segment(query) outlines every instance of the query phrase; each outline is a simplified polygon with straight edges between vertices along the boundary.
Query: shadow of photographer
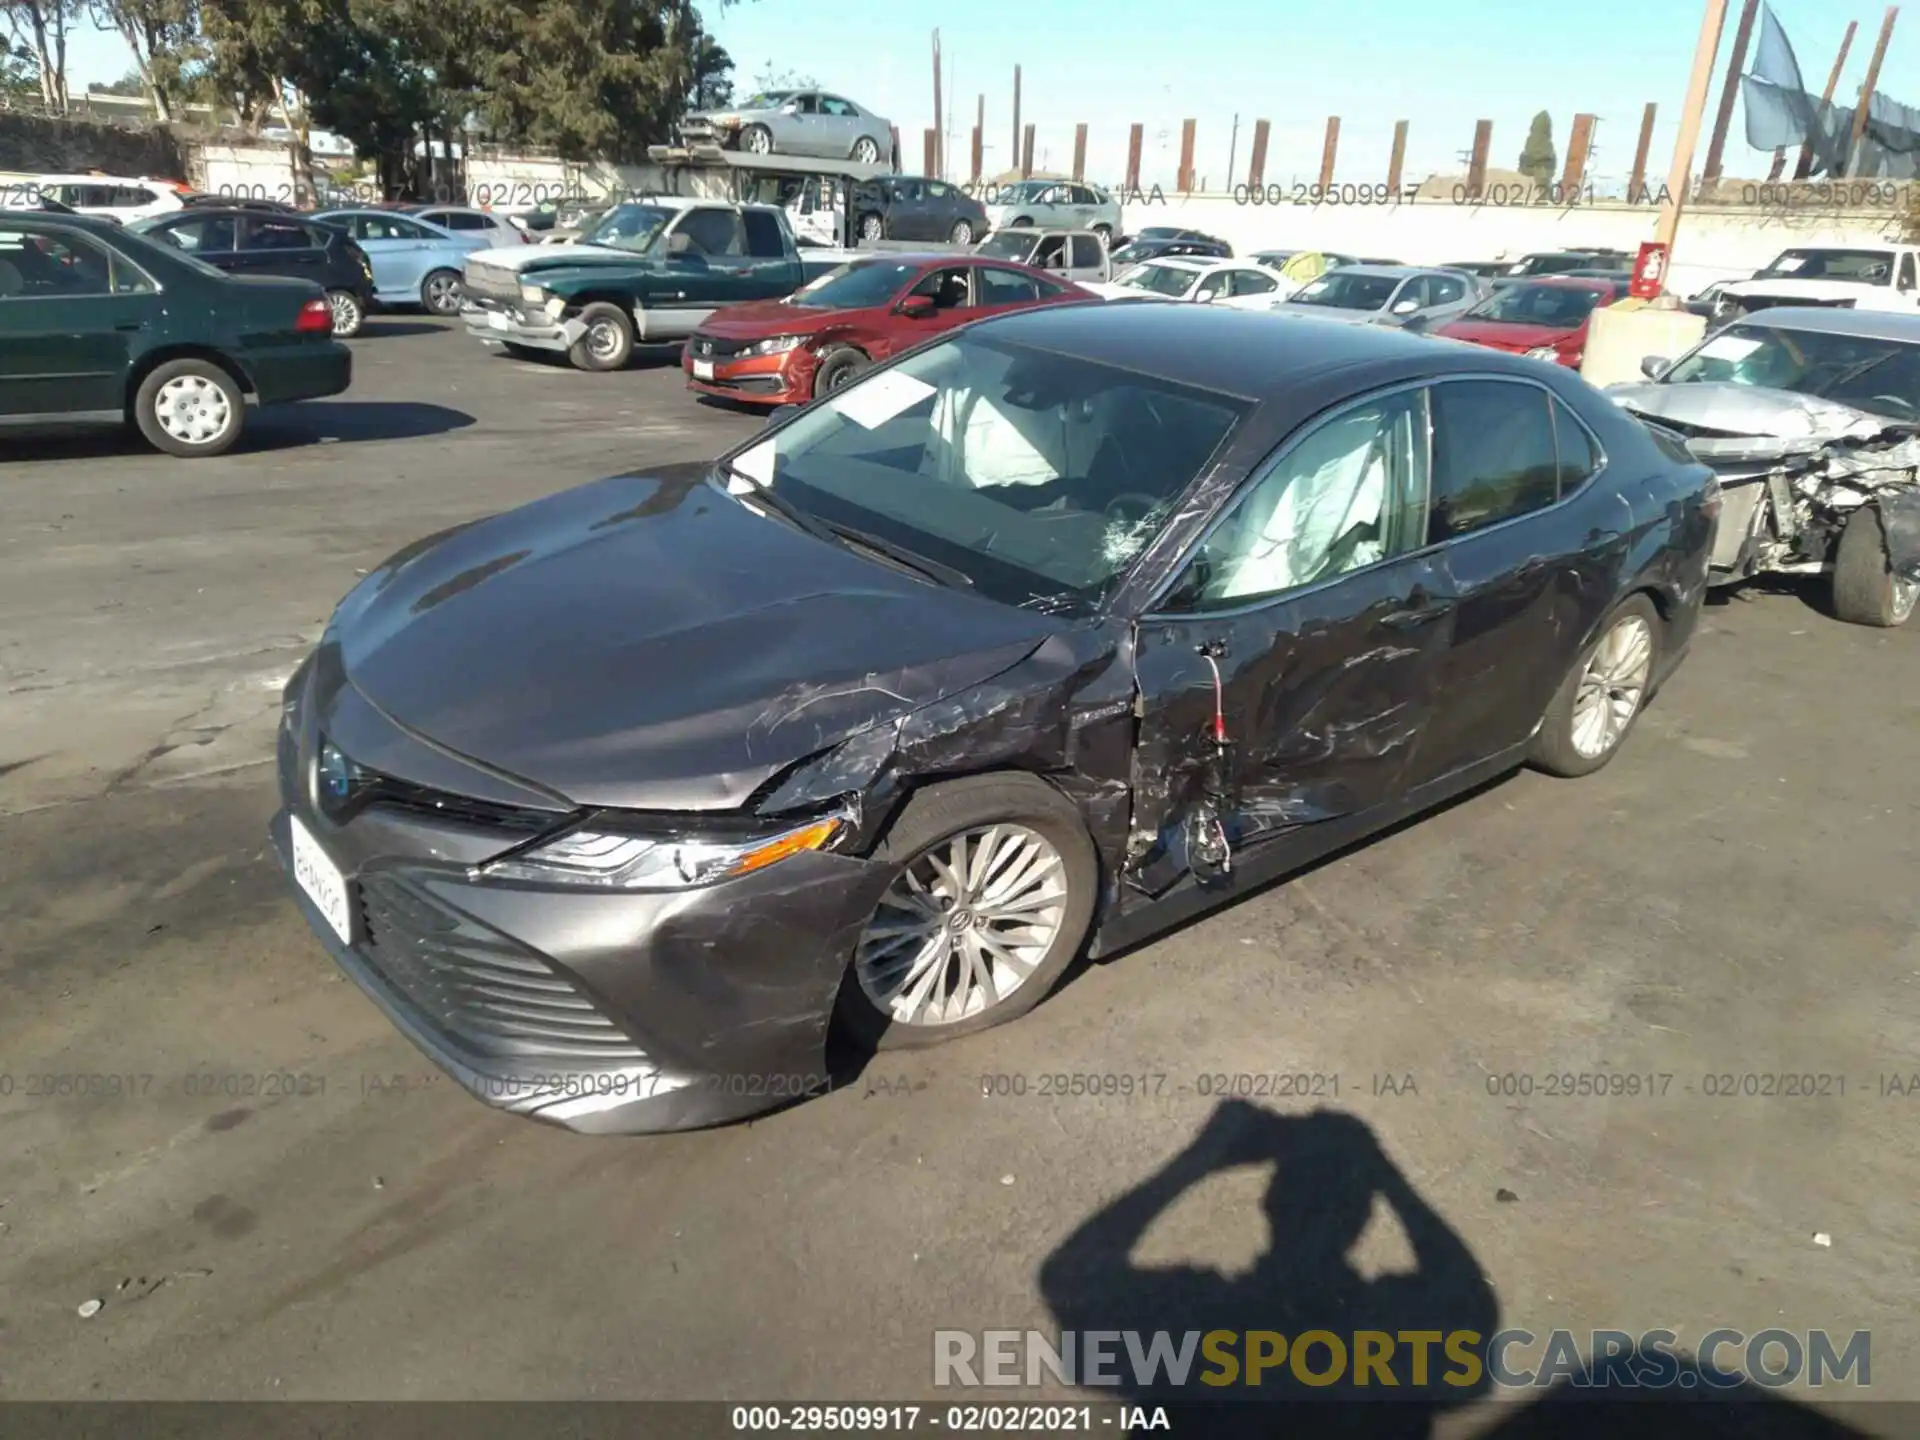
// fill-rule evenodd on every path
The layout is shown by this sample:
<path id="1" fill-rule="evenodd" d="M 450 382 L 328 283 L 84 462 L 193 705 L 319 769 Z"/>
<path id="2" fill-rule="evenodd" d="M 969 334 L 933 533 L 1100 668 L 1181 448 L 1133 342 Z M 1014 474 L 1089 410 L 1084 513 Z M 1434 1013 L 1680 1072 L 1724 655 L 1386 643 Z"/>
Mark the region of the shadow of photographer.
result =
<path id="1" fill-rule="evenodd" d="M 1298 1435 L 1424 1440 L 1438 1432 L 1499 1440 L 1600 1440 L 1626 1434 L 1850 1440 L 1865 1433 L 1735 1376 L 1706 1371 L 1688 1356 L 1635 1350 L 1592 1365 L 1591 1380 L 1609 1387 L 1602 1396 L 1589 1384 L 1552 1383 L 1527 1402 L 1461 1408 L 1493 1394 L 1486 1343 L 1501 1327 L 1494 1288 L 1467 1244 L 1415 1190 L 1362 1119 L 1333 1109 L 1289 1116 L 1233 1099 L 1219 1105 L 1185 1148 L 1154 1174 L 1086 1219 L 1042 1262 L 1039 1289 L 1063 1332 L 1138 1332 L 1134 1345 L 1148 1354 L 1154 1332 L 1165 1332 L 1177 1350 L 1189 1332 L 1202 1337 L 1183 1373 L 1132 1362 L 1131 1347 L 1113 1346 L 1121 1385 L 1082 1387 L 1128 1406 L 1164 1407 L 1176 1434 L 1277 1437 Z M 1263 1203 L 1271 1243 L 1249 1272 L 1235 1277 L 1195 1265 L 1138 1265 L 1132 1254 L 1156 1219 L 1189 1190 L 1216 1173 L 1258 1164 L 1273 1166 Z M 1413 1269 L 1368 1278 L 1352 1255 L 1381 1204 L 1394 1214 L 1412 1251 Z M 1265 1364 L 1253 1384 L 1248 1364 L 1258 1344 Z M 1380 1362 L 1360 1385 L 1365 1350 Z"/>

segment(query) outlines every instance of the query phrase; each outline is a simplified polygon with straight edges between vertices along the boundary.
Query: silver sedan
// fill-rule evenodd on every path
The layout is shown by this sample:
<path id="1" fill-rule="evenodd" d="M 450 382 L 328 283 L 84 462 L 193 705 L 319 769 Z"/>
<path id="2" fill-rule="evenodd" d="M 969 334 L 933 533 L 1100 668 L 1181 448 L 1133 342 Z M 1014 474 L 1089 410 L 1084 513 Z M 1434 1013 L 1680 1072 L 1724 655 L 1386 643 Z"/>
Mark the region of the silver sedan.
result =
<path id="1" fill-rule="evenodd" d="M 1479 280 L 1462 272 L 1401 266 L 1353 265 L 1332 269 L 1303 286 L 1284 303 L 1275 307 L 1277 313 L 1312 316 L 1351 323 L 1376 324 L 1421 330 L 1458 317 L 1488 293 Z"/>
<path id="2" fill-rule="evenodd" d="M 840 96 L 814 90 L 775 90 L 756 94 L 737 105 L 720 110 L 692 113 L 681 125 L 682 138 L 689 144 L 716 144 L 750 153 L 843 158 L 864 164 L 894 163 L 892 126 L 888 120 Z"/>

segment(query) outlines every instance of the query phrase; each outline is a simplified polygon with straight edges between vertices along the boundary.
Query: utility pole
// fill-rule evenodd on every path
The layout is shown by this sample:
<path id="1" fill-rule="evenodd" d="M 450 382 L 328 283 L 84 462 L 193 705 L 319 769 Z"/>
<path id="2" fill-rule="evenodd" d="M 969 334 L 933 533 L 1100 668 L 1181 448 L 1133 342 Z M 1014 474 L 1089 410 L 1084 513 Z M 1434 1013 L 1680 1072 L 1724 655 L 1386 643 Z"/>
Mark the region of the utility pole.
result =
<path id="1" fill-rule="evenodd" d="M 1236 111 L 1233 117 L 1230 145 L 1230 156 L 1227 171 L 1230 185 L 1236 170 L 1237 154 L 1237 140 L 1239 124 L 1239 117 Z"/>
<path id="2" fill-rule="evenodd" d="M 1853 40 L 1857 31 L 1857 21 L 1849 21 L 1841 45 L 1821 98 L 1822 112 L 1831 103 Z M 1805 180 L 1809 175 L 1813 160 L 1814 138 L 1811 131 L 1804 142 L 1797 160 L 1793 180 Z"/>
<path id="3" fill-rule="evenodd" d="M 933 178 L 945 179 L 945 141 L 942 111 L 942 69 L 940 33 L 937 28 L 932 31 L 933 87 L 933 131 L 936 138 Z"/>
<path id="4" fill-rule="evenodd" d="M 1850 177 L 1856 174 L 1863 158 L 1864 141 L 1872 98 L 1898 12 L 1898 7 L 1889 7 L 1885 15 L 1862 89 L 1860 100 L 1855 113 L 1845 173 Z"/>
<path id="5" fill-rule="evenodd" d="M 1655 242 L 1666 247 L 1668 272 L 1679 221 L 1688 193 L 1693 157 L 1712 80 L 1712 70 L 1726 16 L 1727 0 L 1707 0 L 1669 176 L 1667 198 L 1661 209 L 1655 232 Z"/>
<path id="6" fill-rule="evenodd" d="M 1017 64 L 1014 69 L 1013 98 L 1013 130 L 1011 154 L 1014 158 L 1014 165 L 1018 165 L 1021 152 L 1022 133 L 1021 120 L 1021 67 Z"/>
<path id="7" fill-rule="evenodd" d="M 1716 119 L 1702 173 L 1703 186 L 1711 186 L 1721 178 L 1724 150 L 1735 101 L 1760 0 L 1745 0 L 1737 26 Z"/>

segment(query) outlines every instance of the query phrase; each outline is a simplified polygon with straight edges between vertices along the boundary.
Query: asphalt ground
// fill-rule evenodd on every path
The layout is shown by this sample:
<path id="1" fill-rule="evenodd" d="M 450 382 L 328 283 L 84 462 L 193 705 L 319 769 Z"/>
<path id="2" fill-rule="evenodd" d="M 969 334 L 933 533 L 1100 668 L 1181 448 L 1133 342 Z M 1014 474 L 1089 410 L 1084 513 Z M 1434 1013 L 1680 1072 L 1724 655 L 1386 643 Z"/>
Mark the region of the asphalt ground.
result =
<path id="1" fill-rule="evenodd" d="M 1712 604 L 1692 654 L 1610 768 L 1579 783 L 1521 774 L 1079 976 L 1020 1023 L 936 1050 L 878 1058 L 854 1084 L 746 1125 L 668 1137 L 588 1140 L 491 1112 L 440 1077 L 331 966 L 298 917 L 266 846 L 277 690 L 354 578 L 420 534 L 635 465 L 709 455 L 759 421 L 686 395 L 671 355 L 607 376 L 509 360 L 439 323 L 395 316 L 370 323 L 345 397 L 263 414 L 232 456 L 179 463 L 111 434 L 0 442 L 0 1398 L 454 1398 L 911 1399 L 933 1394 L 936 1330 L 1137 1324 L 1166 1266 L 1204 1266 L 1221 1328 L 1335 1328 L 1420 1279 L 1428 1235 L 1451 1235 L 1487 1277 L 1496 1314 L 1437 1279 L 1433 1306 L 1535 1333 L 1674 1330 L 1683 1351 L 1713 1329 L 1871 1332 L 1872 1383 L 1788 1396 L 1919 1400 L 1920 888 L 1914 884 L 1920 633 L 1844 627 L 1792 588 Z M 1329 1186 L 1387 1173 L 1357 1244 L 1311 1220 Z M 1225 1093 L 1291 1119 L 1207 1149 Z M 1433 1421 L 1441 1433 L 1477 1433 L 1515 1412 L 1475 1404 Z M 1851 1406 L 1847 1422 L 1871 1433 L 1913 1433 L 1899 1409 Z M 1098 1261 L 1065 1263 L 1067 1238 L 1095 1215 Z M 1150 1181 L 1142 1236 L 1107 1208 Z"/>

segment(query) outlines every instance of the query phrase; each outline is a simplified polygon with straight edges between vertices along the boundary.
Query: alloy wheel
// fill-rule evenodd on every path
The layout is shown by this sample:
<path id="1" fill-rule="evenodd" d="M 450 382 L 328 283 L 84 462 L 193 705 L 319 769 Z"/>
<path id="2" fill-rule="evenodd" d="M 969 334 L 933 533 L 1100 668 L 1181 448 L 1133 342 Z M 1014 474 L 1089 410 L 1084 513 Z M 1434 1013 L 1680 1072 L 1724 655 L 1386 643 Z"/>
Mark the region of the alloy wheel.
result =
<path id="1" fill-rule="evenodd" d="M 764 128 L 754 128 L 746 138 L 746 148 L 750 153 L 759 154 L 766 154 L 771 153 L 772 143 L 770 134 Z"/>
<path id="2" fill-rule="evenodd" d="M 867 999 L 896 1024 L 923 1027 L 951 1025 L 980 1014 L 1008 998 L 1028 980 L 1058 938 L 1068 900 L 1065 863 L 1054 844 L 1026 825 L 1005 822 L 971 828 L 934 844 L 906 865 L 883 897 L 856 950 L 855 975 Z"/>
<path id="3" fill-rule="evenodd" d="M 361 308 L 354 297 L 344 292 L 334 292 L 329 297 L 333 329 L 336 334 L 349 333 L 357 327 L 361 318 Z"/>
<path id="4" fill-rule="evenodd" d="M 155 419 L 168 435 L 183 443 L 198 446 L 209 444 L 223 435 L 233 420 L 232 407 L 226 394 L 220 386 L 205 376 L 188 374 L 175 377 L 162 386 L 154 398 Z"/>
<path id="5" fill-rule="evenodd" d="M 1636 714 L 1645 695 L 1654 653 L 1654 641 L 1649 623 L 1640 615 L 1629 615 L 1613 626 L 1595 649 L 1581 675 L 1573 705 L 1571 739 L 1576 751 L 1589 760 L 1605 755 L 1616 746 Z"/>
<path id="6" fill-rule="evenodd" d="M 878 149 L 874 141 L 870 138 L 862 137 L 855 145 L 852 158 L 857 162 L 870 164 L 876 162 L 878 157 Z"/>
<path id="7" fill-rule="evenodd" d="M 437 275 L 429 278 L 426 291 L 426 301 L 429 309 L 438 314 L 451 313 L 457 306 L 461 283 L 450 275 Z"/>

